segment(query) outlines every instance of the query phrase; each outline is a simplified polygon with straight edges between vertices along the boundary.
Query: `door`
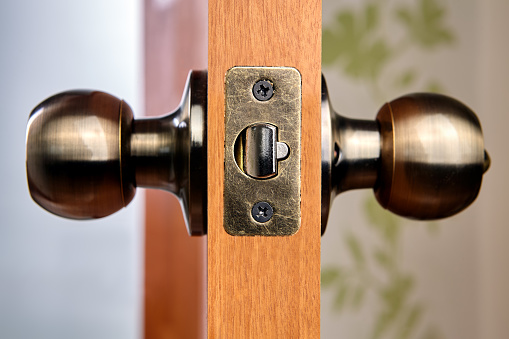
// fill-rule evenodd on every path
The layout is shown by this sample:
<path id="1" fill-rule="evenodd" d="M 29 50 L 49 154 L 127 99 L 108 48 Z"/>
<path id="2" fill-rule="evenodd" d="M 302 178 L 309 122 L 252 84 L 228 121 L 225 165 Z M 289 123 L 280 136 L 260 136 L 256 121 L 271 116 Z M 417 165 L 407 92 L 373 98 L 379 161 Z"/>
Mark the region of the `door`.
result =
<path id="1" fill-rule="evenodd" d="M 167 192 L 156 190 L 146 190 L 145 239 L 144 338 L 202 338 L 206 334 L 206 237 L 190 237 L 186 230 L 180 206 L 175 197 Z M 172 110 L 178 106 L 189 70 L 207 68 L 207 0 L 162 1 L 144 0 L 144 32 L 145 54 L 144 61 L 145 83 L 145 110 L 148 115 L 159 115 Z"/>
<path id="2" fill-rule="evenodd" d="M 165 192 L 147 192 L 145 297 L 145 338 L 187 337 L 232 338 L 320 338 L 320 179 L 321 1 L 281 0 L 266 2 L 224 0 L 210 0 L 208 4 L 208 61 L 206 65 L 196 56 L 204 41 L 201 34 L 206 19 L 202 17 L 204 1 L 153 1 L 145 0 L 145 38 L 146 102 L 147 112 L 161 113 L 177 105 L 173 94 L 178 97 L 182 87 L 174 89 L 175 80 L 183 81 L 188 69 L 208 67 L 208 236 L 200 238 L 188 238 L 184 225 L 176 225 L 176 215 L 180 219 L 179 208 Z M 239 237 L 228 235 L 223 228 L 224 142 L 224 78 L 227 70 L 235 66 L 285 66 L 297 68 L 302 78 L 301 227 L 295 235 L 280 237 Z"/>

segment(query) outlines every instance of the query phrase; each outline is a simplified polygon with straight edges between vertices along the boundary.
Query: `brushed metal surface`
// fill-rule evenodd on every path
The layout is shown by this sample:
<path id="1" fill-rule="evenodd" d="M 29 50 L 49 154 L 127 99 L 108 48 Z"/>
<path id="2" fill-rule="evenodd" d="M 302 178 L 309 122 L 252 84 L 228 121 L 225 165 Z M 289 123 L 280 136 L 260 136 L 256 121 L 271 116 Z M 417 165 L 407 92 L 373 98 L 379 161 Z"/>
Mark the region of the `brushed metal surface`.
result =
<path id="1" fill-rule="evenodd" d="M 476 198 L 480 189 L 483 175 L 489 167 L 491 160 L 485 150 L 481 126 L 477 116 L 466 106 L 457 100 L 443 95 L 427 93 L 418 93 L 406 95 L 385 104 L 380 110 L 375 121 L 355 120 L 342 117 L 335 113 L 330 105 L 326 82 L 322 76 L 322 235 L 325 230 L 330 207 L 335 196 L 350 189 L 373 188 L 377 199 L 383 207 L 401 216 L 414 219 L 429 220 L 449 217 L 468 207 Z"/>
<path id="2" fill-rule="evenodd" d="M 225 140 L 224 208 L 224 228 L 230 235 L 249 236 L 259 235 L 270 236 L 294 235 L 300 227 L 300 193 L 301 139 L 301 75 L 295 68 L 283 67 L 234 67 L 226 73 Z M 249 127 L 258 124 L 269 124 L 277 127 L 278 141 L 286 144 L 289 149 L 288 158 L 279 161 L 273 159 L 274 165 L 277 161 L 277 175 L 262 179 L 256 179 L 246 174 L 242 168 L 243 162 L 238 143 L 239 135 Z M 274 86 L 273 96 L 269 100 L 259 101 L 253 95 L 253 87 L 260 79 L 269 80 Z M 267 202 L 273 209 L 273 214 L 269 221 L 259 223 L 252 217 L 252 207 L 258 202 Z M 278 144 L 272 144 L 273 149 Z"/>
<path id="3" fill-rule="evenodd" d="M 96 91 L 70 91 L 53 96 L 37 106 L 30 115 L 26 134 L 27 176 L 30 193 L 35 201 L 48 211 L 64 217 L 78 219 L 100 218 L 109 215 L 126 206 L 133 198 L 137 187 L 163 189 L 176 195 L 181 203 L 189 234 L 206 234 L 206 82 L 206 72 L 192 71 L 180 105 L 173 113 L 158 118 L 134 120 L 132 111 L 127 103 L 108 94 Z M 322 234 L 325 228 L 331 203 L 336 195 L 351 189 L 373 188 L 377 199 L 384 208 L 404 217 L 426 220 L 444 218 L 460 212 L 474 201 L 480 189 L 484 172 L 489 168 L 491 160 L 485 150 L 480 122 L 468 107 L 454 99 L 439 94 L 419 93 L 404 96 L 385 104 L 374 121 L 349 119 L 337 115 L 330 106 L 325 79 L 322 79 Z M 224 225 L 228 233 L 236 235 L 292 235 L 300 227 L 300 90 L 301 80 L 298 70 L 282 67 L 234 67 L 226 74 L 225 201 Z M 273 126 L 269 170 L 259 175 L 248 175 L 259 172 L 258 154 L 251 154 L 242 133 L 253 130 L 261 124 Z M 255 221 L 250 212 L 253 205 L 261 201 L 269 202 L 274 209 L 274 217 L 263 225 Z M 255 100 L 252 92 L 253 84 L 260 79 L 269 79 L 274 85 L 273 97 L 266 101 Z M 259 152 L 259 138 L 253 138 L 255 152 Z"/>
<path id="4" fill-rule="evenodd" d="M 77 219 L 101 218 L 111 214 L 128 205 L 133 198 L 137 187 L 162 189 L 175 194 L 181 203 L 189 234 L 206 234 L 206 95 L 207 73 L 202 71 L 192 71 L 189 76 L 180 106 L 172 113 L 161 117 L 134 120 L 132 111 L 127 103 L 108 94 L 96 91 L 68 91 L 46 99 L 33 110 L 29 118 L 26 136 L 26 167 L 29 190 L 34 201 L 47 210 L 62 217 Z"/>
<path id="5" fill-rule="evenodd" d="M 54 96 L 39 104 L 32 112 L 29 118 L 26 137 L 26 168 L 29 189 L 33 199 L 45 209 L 60 216 L 77 219 L 100 218 L 115 212 L 128 204 L 134 196 L 135 188 L 132 184 L 132 172 L 122 171 L 123 163 L 130 151 L 122 141 L 121 135 L 130 129 L 133 118 L 132 112 L 126 103 L 106 93 L 94 91 L 69 91 Z"/>
<path id="6" fill-rule="evenodd" d="M 487 170 L 489 157 L 485 155 L 484 144 L 481 126 L 477 117 L 467 106 L 456 100 L 443 95 L 427 93 L 417 93 L 403 96 L 383 105 L 377 116 L 382 141 L 380 170 L 378 179 L 374 189 L 377 199 L 383 207 L 401 216 L 425 220 L 449 217 L 463 210 L 475 200 L 481 187 L 483 173 Z"/>
<path id="7" fill-rule="evenodd" d="M 238 163 L 239 167 L 248 175 L 256 179 L 265 179 L 277 175 L 277 144 L 278 134 L 276 126 L 268 124 L 263 123 L 252 125 L 246 128 L 237 138 L 235 148 L 235 152 L 241 153 L 235 155 L 236 160 L 242 158 L 242 164 Z"/>

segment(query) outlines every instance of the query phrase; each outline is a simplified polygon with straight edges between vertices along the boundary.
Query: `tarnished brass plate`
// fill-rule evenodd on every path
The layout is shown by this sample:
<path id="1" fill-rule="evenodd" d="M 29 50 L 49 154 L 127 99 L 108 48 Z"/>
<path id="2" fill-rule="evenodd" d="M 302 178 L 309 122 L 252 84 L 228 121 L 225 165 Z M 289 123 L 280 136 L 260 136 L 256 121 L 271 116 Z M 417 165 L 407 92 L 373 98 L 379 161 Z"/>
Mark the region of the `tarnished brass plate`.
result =
<path id="1" fill-rule="evenodd" d="M 301 189 L 300 185 L 301 167 L 301 78 L 298 69 L 286 67 L 234 67 L 227 72 L 225 80 L 225 149 L 224 194 L 224 228 L 230 235 L 245 236 L 282 236 L 293 235 L 299 230 L 301 221 Z M 267 123 L 276 126 L 278 131 L 278 141 L 286 143 L 290 148 L 289 156 L 284 160 L 278 162 L 278 174 L 268 179 L 255 179 L 245 174 L 238 166 L 235 160 L 234 146 L 237 137 L 246 128 L 257 123 Z M 253 85 L 260 80 L 266 80 L 273 84 L 273 97 L 266 101 L 258 101 L 253 94 Z M 272 206 L 273 214 L 270 220 L 263 223 L 255 221 L 251 212 L 254 205 L 259 202 L 267 202 Z"/>

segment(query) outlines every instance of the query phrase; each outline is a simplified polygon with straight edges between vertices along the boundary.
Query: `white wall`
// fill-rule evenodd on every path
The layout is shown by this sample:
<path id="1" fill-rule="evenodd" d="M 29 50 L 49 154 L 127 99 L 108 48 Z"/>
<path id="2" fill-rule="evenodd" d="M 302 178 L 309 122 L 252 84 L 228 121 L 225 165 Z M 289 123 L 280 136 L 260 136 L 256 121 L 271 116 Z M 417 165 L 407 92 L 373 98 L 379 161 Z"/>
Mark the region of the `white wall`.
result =
<path id="1" fill-rule="evenodd" d="M 32 201 L 27 190 L 25 171 L 25 130 L 28 114 L 35 105 L 53 93 L 74 88 L 97 88 L 124 98 L 130 103 L 137 115 L 141 114 L 141 65 L 141 3 L 136 0 L 98 0 L 76 1 L 54 0 L 17 0 L 0 3 L 0 145 L 0 176 L 2 183 L 0 190 L 0 338 L 137 338 L 141 336 L 142 274 L 142 207 L 140 194 L 128 208 L 103 220 L 91 222 L 79 222 L 66 220 L 47 213 Z"/>

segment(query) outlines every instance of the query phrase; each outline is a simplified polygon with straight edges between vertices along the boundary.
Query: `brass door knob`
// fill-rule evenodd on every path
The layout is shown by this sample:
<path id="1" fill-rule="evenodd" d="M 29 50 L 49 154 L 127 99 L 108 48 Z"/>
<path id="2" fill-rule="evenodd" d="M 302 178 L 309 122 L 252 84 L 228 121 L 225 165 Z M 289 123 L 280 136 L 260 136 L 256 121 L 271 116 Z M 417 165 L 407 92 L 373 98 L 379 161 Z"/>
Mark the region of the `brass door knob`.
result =
<path id="1" fill-rule="evenodd" d="M 373 188 L 376 198 L 383 207 L 401 216 L 423 220 L 437 219 L 451 216 L 459 212 L 471 204 L 477 196 L 481 186 L 483 174 L 490 166 L 490 158 L 485 150 L 481 126 L 477 116 L 466 106 L 457 100 L 439 94 L 421 93 L 406 95 L 385 104 L 379 111 L 375 121 L 356 120 L 345 118 L 335 113 L 330 106 L 325 79 L 322 79 L 322 231 L 324 231 L 331 202 L 336 195 L 345 191 L 358 188 Z"/>
<path id="2" fill-rule="evenodd" d="M 41 103 L 30 113 L 26 137 L 26 167 L 29 190 L 32 197 L 40 206 L 59 216 L 76 219 L 100 218 L 111 214 L 128 205 L 133 198 L 137 187 L 144 187 L 162 189 L 175 194 L 181 202 L 189 234 L 206 234 L 206 129 L 206 110 L 207 72 L 193 71 L 189 76 L 180 106 L 173 112 L 165 116 L 151 119 L 134 119 L 132 111 L 126 102 L 103 92 L 93 91 L 69 91 L 52 96 Z"/>
<path id="3" fill-rule="evenodd" d="M 137 187 L 164 189 L 176 195 L 180 201 L 189 233 L 195 235 L 206 234 L 207 159 L 206 144 L 207 72 L 191 71 L 181 104 L 173 113 L 155 119 L 134 119 L 130 107 L 123 101 L 105 93 L 94 91 L 73 91 L 61 93 L 42 102 L 30 114 L 26 136 L 27 156 L 26 165 L 29 189 L 34 200 L 45 209 L 60 216 L 77 219 L 100 218 L 111 214 L 126 206 L 133 198 Z M 444 218 L 460 212 L 474 201 L 480 189 L 483 175 L 490 165 L 490 159 L 484 148 L 481 126 L 477 117 L 468 107 L 456 100 L 442 95 L 425 93 L 407 95 L 385 104 L 373 121 L 349 119 L 336 114 L 330 106 L 326 83 L 324 78 L 322 84 L 322 232 L 324 232 L 332 200 L 340 193 L 353 189 L 372 188 L 382 207 L 402 216 L 422 220 Z M 241 152 L 248 166 L 253 158 L 254 165 L 238 169 L 255 180 L 269 179 L 277 175 L 276 162 L 292 153 L 284 143 L 276 142 L 271 129 L 261 121 L 256 128 L 264 126 L 261 134 L 252 126 L 247 129 L 255 136 L 240 136 L 249 147 Z"/>

